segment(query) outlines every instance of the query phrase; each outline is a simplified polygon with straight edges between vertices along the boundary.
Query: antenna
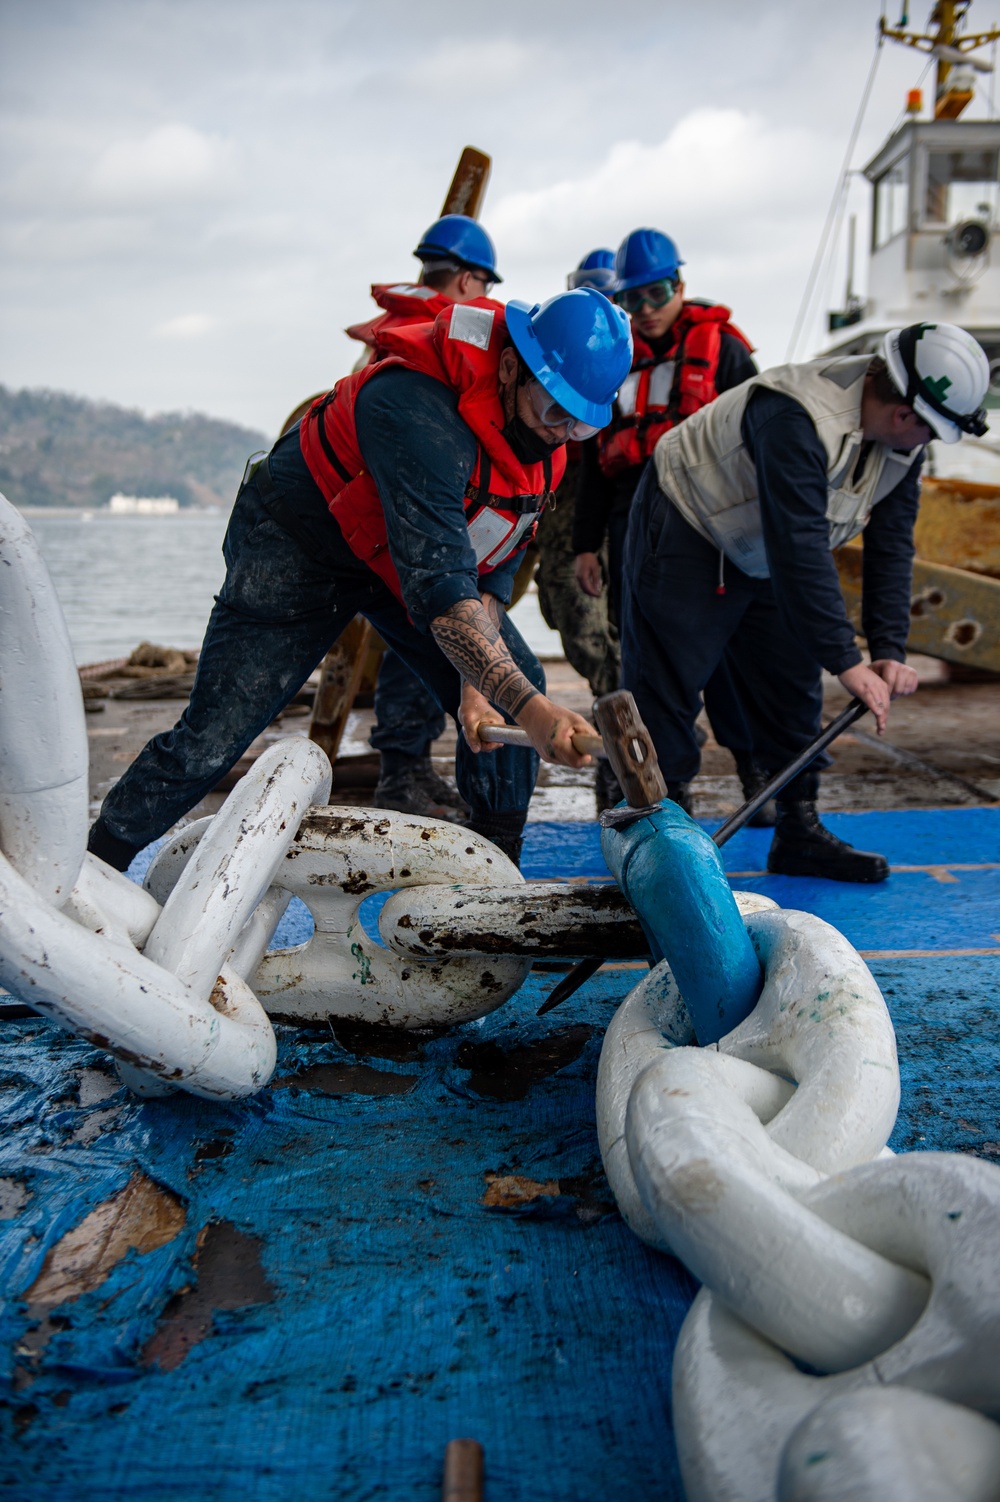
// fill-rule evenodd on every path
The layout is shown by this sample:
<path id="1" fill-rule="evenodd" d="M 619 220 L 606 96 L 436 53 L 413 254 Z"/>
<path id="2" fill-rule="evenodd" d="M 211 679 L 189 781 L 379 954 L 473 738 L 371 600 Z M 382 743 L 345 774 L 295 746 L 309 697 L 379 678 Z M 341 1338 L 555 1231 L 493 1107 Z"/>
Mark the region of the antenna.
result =
<path id="1" fill-rule="evenodd" d="M 1000 29 L 995 27 L 985 32 L 960 35 L 960 27 L 970 7 L 971 0 L 937 0 L 929 24 L 937 23 L 936 33 L 908 32 L 907 0 L 903 0 L 902 16 L 896 27 L 887 26 L 883 17 L 880 21 L 879 32 L 881 38 L 888 38 L 932 56 L 937 63 L 934 112 L 934 119 L 957 119 L 975 95 L 968 69 L 989 73 L 992 65 L 972 56 L 977 49 L 996 42 L 1000 35 Z M 953 67 L 957 70 L 952 80 L 951 75 Z"/>

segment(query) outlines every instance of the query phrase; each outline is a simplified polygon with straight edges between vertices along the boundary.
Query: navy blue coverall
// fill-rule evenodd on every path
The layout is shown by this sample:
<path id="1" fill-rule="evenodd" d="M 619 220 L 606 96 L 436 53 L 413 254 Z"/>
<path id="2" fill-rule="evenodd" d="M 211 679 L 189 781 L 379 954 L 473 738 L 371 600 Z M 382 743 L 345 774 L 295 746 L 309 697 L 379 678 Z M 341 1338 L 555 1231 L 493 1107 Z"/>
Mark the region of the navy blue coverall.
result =
<path id="1" fill-rule="evenodd" d="M 631 506 L 646 465 L 629 468 L 613 477 L 604 476 L 598 463 L 598 439 L 583 443 L 579 485 L 574 516 L 573 552 L 599 552 L 606 535 L 609 553 L 608 585 L 612 618 L 620 622 L 624 550 Z M 739 763 L 753 761 L 751 731 L 738 678 L 729 655 L 724 656 L 704 689 L 704 700 L 711 726 L 719 744 L 729 749 Z M 715 379 L 716 390 L 720 395 L 758 374 L 757 366 L 743 341 L 724 331 L 721 336 L 719 358 Z M 661 340 L 648 341 L 656 354 L 668 347 L 673 337 L 669 331 Z"/>
<path id="2" fill-rule="evenodd" d="M 464 516 L 464 492 L 477 460 L 477 440 L 457 412 L 457 396 L 441 383 L 420 373 L 390 367 L 363 386 L 355 406 L 359 446 L 384 506 L 390 547 L 406 603 L 405 610 L 381 579 L 352 553 L 301 456 L 297 426 L 278 441 L 266 462 L 240 489 L 223 545 L 228 572 L 207 626 L 189 705 L 174 728 L 153 738 L 107 796 L 91 837 L 91 850 L 120 868 L 200 801 L 290 700 L 356 613 L 365 616 L 449 714 L 457 715 L 463 680 L 430 635 L 430 622 L 462 599 L 479 598 L 481 587 L 508 605 L 521 550 L 479 582 Z M 456 764 L 457 787 L 472 810 L 472 826 L 489 837 L 491 816 L 526 812 L 537 775 L 538 758 L 532 750 L 510 747 L 475 755 L 459 736 Z M 544 692 L 544 671 L 516 629 L 506 618 L 501 632 L 512 657 L 530 682 Z"/>

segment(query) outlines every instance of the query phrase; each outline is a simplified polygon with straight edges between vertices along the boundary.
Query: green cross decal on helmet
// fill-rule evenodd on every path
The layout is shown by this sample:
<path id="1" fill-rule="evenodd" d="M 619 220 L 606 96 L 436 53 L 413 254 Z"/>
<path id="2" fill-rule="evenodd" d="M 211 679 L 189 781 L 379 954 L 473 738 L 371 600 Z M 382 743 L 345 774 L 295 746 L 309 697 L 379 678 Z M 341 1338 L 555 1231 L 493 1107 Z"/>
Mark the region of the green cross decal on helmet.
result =
<path id="1" fill-rule="evenodd" d="M 905 401 L 941 441 L 955 443 L 965 433 L 980 437 L 987 431 L 986 414 L 983 404 L 990 380 L 989 362 L 982 348 L 972 336 L 960 327 L 946 323 L 922 323 L 889 331 L 885 337 L 882 351 L 891 380 Z"/>

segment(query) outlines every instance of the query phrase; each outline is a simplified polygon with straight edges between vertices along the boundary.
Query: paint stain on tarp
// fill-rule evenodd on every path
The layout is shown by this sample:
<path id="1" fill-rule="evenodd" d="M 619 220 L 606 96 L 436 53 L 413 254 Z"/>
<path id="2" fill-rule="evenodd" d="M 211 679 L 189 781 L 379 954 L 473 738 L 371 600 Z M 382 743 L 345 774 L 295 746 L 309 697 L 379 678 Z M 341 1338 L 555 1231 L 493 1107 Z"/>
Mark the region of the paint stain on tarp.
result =
<path id="1" fill-rule="evenodd" d="M 14 1219 L 27 1204 L 31 1197 L 31 1192 L 26 1183 L 15 1177 L 0 1177 L 0 1221 Z"/>
<path id="2" fill-rule="evenodd" d="M 336 1020 L 332 1025 L 337 1042 L 345 1049 L 357 1057 L 371 1057 L 387 1059 L 396 1062 L 413 1062 L 422 1058 L 425 1044 L 447 1030 L 441 1029 L 415 1031 L 347 1020 Z"/>
<path id="3" fill-rule="evenodd" d="M 481 1202 L 489 1208 L 507 1209 L 520 1207 L 543 1196 L 554 1197 L 560 1194 L 559 1180 L 536 1181 L 519 1174 L 502 1175 L 488 1172 L 485 1176 L 487 1188 Z"/>
<path id="4" fill-rule="evenodd" d="M 335 1096 L 351 1094 L 374 1096 L 386 1096 L 408 1094 L 415 1086 L 419 1077 L 411 1074 L 399 1074 L 377 1069 L 363 1064 L 324 1063 L 307 1067 L 293 1075 L 280 1077 L 271 1082 L 271 1089 L 289 1088 L 296 1091 L 317 1093 Z"/>
<path id="5" fill-rule="evenodd" d="M 205 1164 L 218 1161 L 229 1156 L 234 1150 L 233 1132 L 222 1128 L 216 1137 L 195 1143 L 194 1161 L 187 1173 L 189 1181 L 201 1173 Z"/>
<path id="6" fill-rule="evenodd" d="M 119 1123 L 123 1110 L 122 1106 L 113 1106 L 91 1111 L 80 1125 L 71 1132 L 67 1140 L 74 1143 L 85 1145 L 92 1143 L 106 1131 L 116 1128 Z"/>
<path id="7" fill-rule="evenodd" d="M 594 1033 L 593 1027 L 579 1023 L 559 1033 L 549 1034 L 535 1042 L 505 1050 L 493 1041 L 480 1044 L 463 1043 L 456 1053 L 456 1064 L 470 1072 L 469 1088 L 476 1094 L 502 1101 L 522 1100 L 535 1084 L 573 1063 L 580 1055 Z"/>
<path id="8" fill-rule="evenodd" d="M 57 1306 L 74 1300 L 102 1286 L 116 1266 L 133 1250 L 142 1255 L 169 1243 L 183 1227 L 187 1215 L 177 1196 L 137 1171 L 124 1188 L 90 1212 L 74 1229 L 66 1233 L 47 1254 L 39 1276 L 24 1295 L 28 1315 L 35 1323 L 18 1339 L 13 1384 L 16 1391 L 30 1385 L 48 1344 L 57 1333 L 73 1327 L 70 1318 L 53 1313 Z"/>
<path id="9" fill-rule="evenodd" d="M 595 1159 L 580 1174 L 558 1180 L 537 1181 L 519 1173 L 485 1173 L 486 1189 L 481 1201 L 487 1208 L 516 1214 L 535 1220 L 575 1221 L 587 1226 L 616 1213 L 617 1208 L 599 1161 Z"/>
<path id="10" fill-rule="evenodd" d="M 214 1312 L 238 1310 L 275 1301 L 275 1291 L 261 1265 L 261 1239 L 240 1229 L 228 1221 L 209 1222 L 200 1232 L 193 1263 L 196 1282 L 173 1297 L 167 1305 L 154 1333 L 144 1348 L 140 1358 L 142 1364 L 168 1372 L 176 1370 L 193 1347 L 210 1335 Z"/>
<path id="11" fill-rule="evenodd" d="M 141 1255 L 159 1248 L 176 1237 L 185 1224 L 186 1213 L 178 1197 L 137 1171 L 123 1189 L 90 1212 L 74 1229 L 66 1233 L 47 1254 L 41 1272 L 24 1297 L 33 1310 L 49 1309 L 93 1291 L 104 1283 L 116 1265 L 133 1249 Z"/>
<path id="12" fill-rule="evenodd" d="M 123 1088 L 120 1079 L 97 1067 L 85 1067 L 80 1072 L 78 1079 L 77 1099 L 80 1107 L 88 1107 L 98 1104 L 116 1094 Z"/>

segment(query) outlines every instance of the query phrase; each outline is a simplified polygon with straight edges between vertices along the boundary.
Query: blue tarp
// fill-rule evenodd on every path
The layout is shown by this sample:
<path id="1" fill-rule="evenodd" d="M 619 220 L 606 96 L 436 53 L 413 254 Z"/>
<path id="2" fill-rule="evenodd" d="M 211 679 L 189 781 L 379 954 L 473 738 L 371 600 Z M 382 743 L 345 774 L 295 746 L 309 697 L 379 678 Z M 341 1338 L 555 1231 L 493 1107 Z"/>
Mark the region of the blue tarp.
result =
<path id="1" fill-rule="evenodd" d="M 491 1017 L 430 1042 L 402 1044 L 340 1030 L 279 1028 L 279 1084 L 248 1103 L 217 1107 L 182 1096 L 142 1104 L 116 1086 L 103 1055 L 40 1021 L 7 1022 L 0 1088 L 5 1138 L 0 1156 L 0 1482 L 7 1498 L 114 1502 L 117 1498 L 306 1499 L 437 1499 L 446 1441 L 472 1435 L 485 1445 L 488 1502 L 628 1498 L 643 1502 L 681 1498 L 670 1421 L 670 1353 L 695 1285 L 678 1263 L 638 1244 L 615 1213 L 598 1160 L 592 1096 L 601 1036 L 613 1008 L 642 972 L 607 969 L 561 1009 L 538 1020 L 535 1009 L 558 976 L 535 972 L 516 998 Z M 870 958 L 897 1025 L 905 1095 L 892 1146 L 961 1149 L 1000 1159 L 996 985 L 1000 958 L 1000 810 L 831 816 L 832 827 L 855 843 L 886 851 L 897 869 L 885 886 L 865 888 L 751 875 L 733 881 L 829 918 Z M 96 1289 L 41 1313 L 23 1300 L 58 1240 L 140 1173 L 177 1197 L 184 1226 L 157 1250 L 129 1253 Z M 525 875 L 604 877 L 595 825 L 530 825 Z M 747 830 L 724 850 L 730 872 L 763 872 L 769 834 Z"/>

